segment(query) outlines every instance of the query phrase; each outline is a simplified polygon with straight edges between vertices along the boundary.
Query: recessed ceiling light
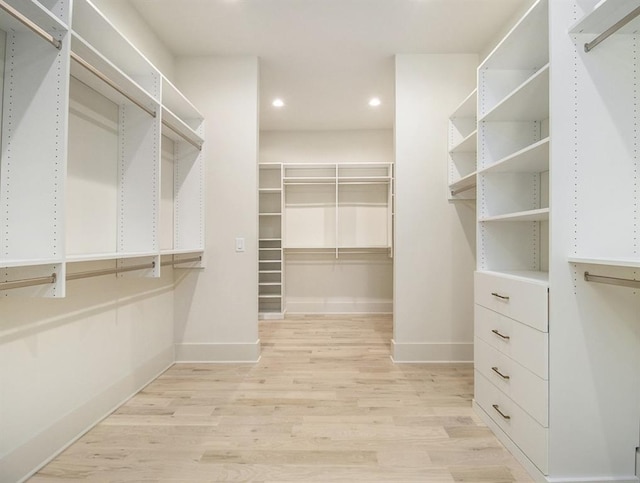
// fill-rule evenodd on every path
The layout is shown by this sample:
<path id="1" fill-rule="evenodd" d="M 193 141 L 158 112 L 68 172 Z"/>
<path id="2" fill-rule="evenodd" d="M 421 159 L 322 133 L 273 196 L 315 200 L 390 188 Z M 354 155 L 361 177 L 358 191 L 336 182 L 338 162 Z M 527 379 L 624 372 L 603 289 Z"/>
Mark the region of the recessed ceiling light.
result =
<path id="1" fill-rule="evenodd" d="M 373 107 L 377 107 L 381 105 L 381 101 L 378 97 L 374 97 L 369 100 L 369 106 Z"/>
<path id="2" fill-rule="evenodd" d="M 284 106 L 285 105 L 283 100 L 279 98 L 277 98 L 272 101 L 272 103 L 273 107 L 280 108 Z"/>

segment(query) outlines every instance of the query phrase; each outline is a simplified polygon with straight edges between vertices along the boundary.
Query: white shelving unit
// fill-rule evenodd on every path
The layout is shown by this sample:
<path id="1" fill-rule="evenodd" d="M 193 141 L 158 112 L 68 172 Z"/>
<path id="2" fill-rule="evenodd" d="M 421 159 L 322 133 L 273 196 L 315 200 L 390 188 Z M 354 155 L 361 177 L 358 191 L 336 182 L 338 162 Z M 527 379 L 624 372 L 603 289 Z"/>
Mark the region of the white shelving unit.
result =
<path id="1" fill-rule="evenodd" d="M 203 206 L 202 116 L 120 32 L 109 22 L 89 0 L 8 1 L 18 14 L 0 12 L 0 28 L 7 34 L 8 56 L 4 61 L 5 79 L 3 103 L 2 156 L 0 163 L 0 204 L 2 215 L 0 264 L 4 269 L 0 284 L 4 296 L 14 295 L 64 297 L 68 264 L 115 261 L 115 268 L 135 276 L 159 277 L 161 266 L 174 263 L 160 260 L 162 254 L 183 255 L 177 259 L 196 259 L 183 256 L 204 250 Z M 160 145 L 163 132 L 178 139 L 171 148 L 171 169 L 162 170 L 161 152 L 170 151 Z M 172 206 L 168 220 L 159 219 L 166 203 Z M 28 28 L 21 16 L 38 25 L 36 29 Z M 189 267 L 201 266 L 199 262 L 191 262 Z M 130 267 L 147 266 L 134 272 Z M 164 237 L 173 241 L 164 243 L 159 240 Z M 176 185 L 169 190 L 167 180 Z"/>
<path id="2" fill-rule="evenodd" d="M 448 130 L 449 134 L 448 142 L 449 148 L 448 167 L 449 200 L 462 199 L 475 199 L 477 150 L 477 88 L 455 109 L 450 117 Z"/>
<path id="3" fill-rule="evenodd" d="M 605 39 L 600 35 L 639 7 L 637 0 L 576 1 L 562 2 L 537 1 L 479 68 L 478 171 L 478 270 L 476 274 L 476 378 L 474 408 L 536 481 L 637 481 L 636 453 L 640 443 L 640 340 L 638 329 L 640 314 L 639 162 L 637 49 L 639 20 L 634 20 Z"/>
<path id="4" fill-rule="evenodd" d="M 392 207 L 392 163 L 329 163 L 323 164 L 283 164 L 283 185 L 284 193 L 283 218 L 284 250 L 334 251 L 336 258 L 348 250 L 387 250 L 391 257 L 393 216 Z"/>
<path id="5" fill-rule="evenodd" d="M 283 196 L 282 173 L 282 163 L 259 164 L 259 245 L 258 249 L 259 275 L 259 288 L 258 292 L 259 314 L 262 319 L 278 319 L 284 316 L 284 285 L 282 223 Z"/>
<path id="6" fill-rule="evenodd" d="M 480 415 L 507 445 L 524 455 L 530 468 L 540 475 L 549 475 L 548 435 L 549 431 L 548 389 L 549 371 L 544 354 L 548 354 L 549 188 L 549 55 L 548 6 L 546 0 L 538 0 L 478 68 L 478 172 L 477 176 L 478 222 L 478 269 L 475 282 L 476 353 L 475 358 L 475 406 Z M 507 338 L 497 340 L 496 332 Z"/>

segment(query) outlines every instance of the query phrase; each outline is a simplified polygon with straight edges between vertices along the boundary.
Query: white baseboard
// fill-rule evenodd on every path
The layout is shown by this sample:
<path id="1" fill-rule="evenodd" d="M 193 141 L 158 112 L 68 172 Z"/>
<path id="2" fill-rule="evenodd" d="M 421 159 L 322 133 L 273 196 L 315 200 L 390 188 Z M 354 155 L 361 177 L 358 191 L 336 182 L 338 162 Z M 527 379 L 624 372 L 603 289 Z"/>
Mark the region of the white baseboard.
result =
<path id="1" fill-rule="evenodd" d="M 77 408 L 17 448 L 0 459 L 0 481 L 13 482 L 24 481 L 45 465 L 135 394 L 173 365 L 174 359 L 173 347 L 170 347 L 155 357 L 136 369 L 128 376 L 122 379 L 83 405 Z"/>
<path id="2" fill-rule="evenodd" d="M 175 344 L 175 348 L 176 362 L 184 363 L 188 362 L 209 363 L 229 363 L 233 362 L 248 363 L 254 363 L 258 361 L 260 357 L 260 341 L 259 339 L 252 343 L 187 343 Z"/>
<path id="3" fill-rule="evenodd" d="M 260 312 L 258 315 L 258 320 L 281 320 L 285 318 L 285 314 L 282 312 Z"/>
<path id="4" fill-rule="evenodd" d="M 414 363 L 429 362 L 427 363 L 461 362 L 468 363 L 473 362 L 473 343 L 399 343 L 392 339 L 391 343 L 392 355 L 392 360 L 396 363 Z"/>
<path id="5" fill-rule="evenodd" d="M 637 476 L 621 477 L 556 477 L 543 475 L 528 457 L 520 449 L 500 428 L 491 418 L 474 400 L 473 405 L 474 410 L 482 420 L 492 431 L 498 439 L 524 468 L 532 479 L 537 483 L 638 483 L 640 480 Z"/>
<path id="6" fill-rule="evenodd" d="M 393 312 L 393 303 L 391 300 L 387 301 L 352 301 L 330 300 L 295 300 L 287 299 L 286 304 L 286 311 L 287 315 L 307 314 L 388 314 Z"/>

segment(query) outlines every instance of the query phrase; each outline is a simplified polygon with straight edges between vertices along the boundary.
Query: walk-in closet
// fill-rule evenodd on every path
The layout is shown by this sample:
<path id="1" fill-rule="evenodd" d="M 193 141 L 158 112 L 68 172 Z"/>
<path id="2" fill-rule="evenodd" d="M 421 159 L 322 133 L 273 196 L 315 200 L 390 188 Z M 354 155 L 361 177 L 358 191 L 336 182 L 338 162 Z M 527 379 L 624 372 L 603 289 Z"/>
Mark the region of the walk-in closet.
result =
<path id="1" fill-rule="evenodd" d="M 640 483 L 640 267 L 639 0 L 57 0 L 0 0 L 0 483 L 175 481 L 519 483 Z"/>

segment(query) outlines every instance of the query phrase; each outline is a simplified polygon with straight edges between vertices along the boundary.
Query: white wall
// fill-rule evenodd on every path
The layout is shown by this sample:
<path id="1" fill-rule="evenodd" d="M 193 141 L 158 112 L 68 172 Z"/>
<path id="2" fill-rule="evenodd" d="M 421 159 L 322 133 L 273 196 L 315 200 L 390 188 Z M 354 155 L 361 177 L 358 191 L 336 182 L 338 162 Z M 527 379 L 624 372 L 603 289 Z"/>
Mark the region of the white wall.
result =
<path id="1" fill-rule="evenodd" d="M 396 104 L 395 135 L 396 183 L 394 324 L 393 357 L 395 361 L 471 361 L 473 357 L 473 274 L 475 267 L 475 202 L 447 201 L 447 117 L 475 87 L 478 58 L 475 54 L 441 55 L 396 55 Z"/>
<path id="2" fill-rule="evenodd" d="M 287 253 L 285 257 L 285 300 L 287 313 L 390 313 L 392 309 L 393 287 L 393 261 L 386 254 L 365 254 L 343 255 L 336 261 L 334 253 L 320 255 Z M 260 163 L 389 163 L 394 159 L 392 130 L 352 130 L 348 131 L 262 131 L 260 138 Z"/>
<path id="3" fill-rule="evenodd" d="M 0 298 L 0 459 L 0 481 L 17 481 L 35 469 L 79 434 L 90 427 L 173 363 L 173 279 L 171 270 L 164 270 L 163 279 L 116 278 L 111 276 L 68 282 L 66 299 L 36 299 Z"/>
<path id="4" fill-rule="evenodd" d="M 216 361 L 233 360 L 256 361 L 259 356 L 257 290 L 258 277 L 257 248 L 258 78 L 258 61 L 257 57 L 199 58 L 177 59 L 177 85 L 205 117 L 206 212 L 205 217 L 206 233 L 205 270 L 187 274 L 176 290 L 175 336 L 177 361 Z M 245 237 L 247 250 L 243 253 L 234 252 L 236 237 Z"/>
<path id="5" fill-rule="evenodd" d="M 114 26 L 138 48 L 166 77 L 172 81 L 175 77 L 175 58 L 163 42 L 150 27 L 134 7 L 126 0 L 92 0 L 94 4 L 111 22 Z"/>

